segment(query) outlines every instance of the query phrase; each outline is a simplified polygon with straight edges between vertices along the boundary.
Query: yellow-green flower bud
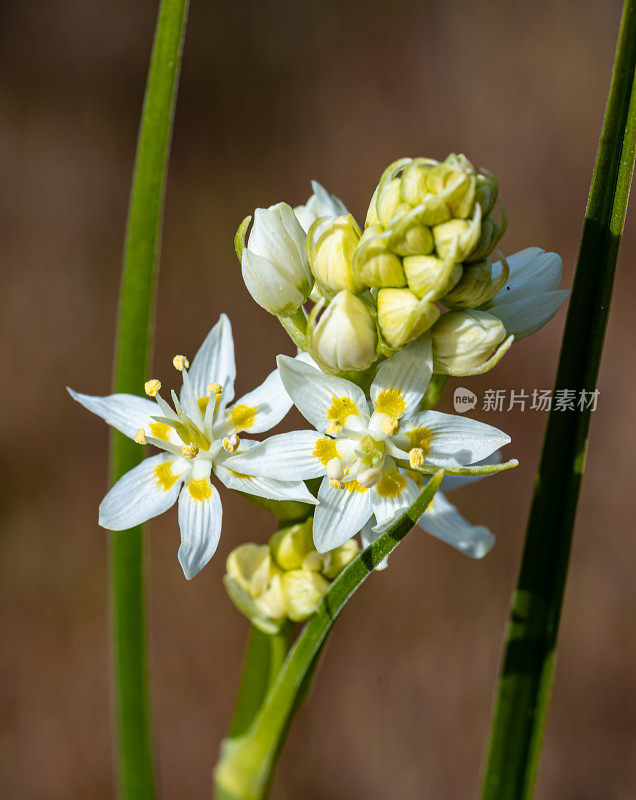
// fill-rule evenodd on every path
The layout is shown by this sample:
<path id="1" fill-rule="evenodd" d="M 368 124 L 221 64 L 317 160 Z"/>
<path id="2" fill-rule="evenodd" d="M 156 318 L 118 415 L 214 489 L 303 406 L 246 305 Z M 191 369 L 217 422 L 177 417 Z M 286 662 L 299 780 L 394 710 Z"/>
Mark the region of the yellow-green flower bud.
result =
<path id="1" fill-rule="evenodd" d="M 390 247 L 395 253 L 401 256 L 426 255 L 432 252 L 434 248 L 434 241 L 431 228 L 420 221 L 421 212 L 419 208 L 411 209 L 407 206 L 405 211 L 396 215 L 391 223 Z"/>
<path id="2" fill-rule="evenodd" d="M 473 211 L 476 191 L 476 172 L 470 161 L 463 155 L 450 154 L 445 160 L 433 168 L 427 178 L 429 189 L 432 193 L 443 196 L 453 216 L 460 219 L 467 219 Z"/>
<path id="3" fill-rule="evenodd" d="M 350 539 L 340 546 L 322 555 L 324 566 L 321 571 L 327 578 L 331 580 L 335 579 L 346 566 L 357 556 L 360 551 L 360 547 L 355 539 Z"/>
<path id="4" fill-rule="evenodd" d="M 385 226 L 393 217 L 400 206 L 404 205 L 401 195 L 400 188 L 400 179 L 395 178 L 389 182 L 380 183 L 376 200 L 376 210 L 378 221 Z"/>
<path id="5" fill-rule="evenodd" d="M 277 565 L 284 570 L 298 569 L 302 567 L 307 556 L 315 550 L 312 533 L 313 521 L 311 517 L 305 522 L 281 529 L 270 538 L 269 547 L 271 554 Z"/>
<path id="6" fill-rule="evenodd" d="M 319 573 L 299 569 L 285 572 L 282 577 L 281 582 L 286 616 L 297 623 L 305 620 L 314 613 L 329 587 L 329 582 Z"/>
<path id="7" fill-rule="evenodd" d="M 439 309 L 434 303 L 424 299 L 420 300 L 409 289 L 395 289 L 387 288 L 379 290 L 377 299 L 378 319 L 382 335 L 388 344 L 394 348 L 400 347 L 416 339 L 433 325 L 440 315 Z"/>
<path id="8" fill-rule="evenodd" d="M 312 313 L 308 326 L 308 349 L 320 366 L 337 372 L 366 370 L 377 358 L 377 334 L 374 320 L 369 310 L 363 301 L 349 291 L 343 290 L 333 298 L 316 324 Z M 320 309 L 318 304 L 313 310 Z"/>
<path id="9" fill-rule="evenodd" d="M 418 205 L 426 194 L 432 192 L 429 180 L 432 171 L 438 162 L 430 159 L 420 158 L 416 158 L 411 160 L 404 170 L 401 180 L 401 191 L 403 199 L 413 206 Z"/>
<path id="10" fill-rule="evenodd" d="M 454 252 L 455 261 L 460 262 L 465 261 L 475 249 L 479 240 L 481 231 L 481 212 L 480 207 L 476 206 L 473 220 L 459 219 L 452 219 L 433 227 L 433 234 L 437 253 L 440 258 L 446 259 Z"/>
<path id="11" fill-rule="evenodd" d="M 379 189 L 379 184 L 375 189 L 368 208 L 366 217 L 365 222 L 365 227 L 369 227 L 375 225 L 379 223 L 377 212 L 376 205 Z"/>
<path id="12" fill-rule="evenodd" d="M 353 264 L 354 272 L 359 283 L 369 287 L 402 287 L 406 285 L 406 281 L 401 259 L 389 249 L 390 233 L 385 233 L 383 227 L 378 224 L 366 228 L 359 242 L 353 257 Z"/>
<path id="13" fill-rule="evenodd" d="M 507 216 L 502 204 L 499 201 L 500 218 L 497 223 L 491 213 L 481 222 L 481 232 L 477 244 L 466 260 L 470 262 L 481 261 L 491 254 L 498 243 L 505 233 L 507 228 Z"/>
<path id="14" fill-rule="evenodd" d="M 226 563 L 226 572 L 228 576 L 234 579 L 247 591 L 253 596 L 259 595 L 265 590 L 270 579 L 271 563 L 269 548 L 265 545 L 259 545 L 248 543 L 235 548 L 228 556 Z"/>
<path id="15" fill-rule="evenodd" d="M 492 263 L 488 260 L 464 265 L 461 278 L 458 282 L 443 298 L 443 304 L 452 309 L 473 309 L 478 308 L 491 300 L 495 295 L 507 282 L 509 273 L 507 262 L 502 258 L 503 268 L 498 278 L 493 281 L 492 272 Z"/>
<path id="16" fill-rule="evenodd" d="M 232 551 L 227 560 L 224 584 L 230 598 L 238 609 L 258 628 L 268 634 L 277 633 L 285 617 L 285 607 L 281 579 L 282 571 L 272 563 L 268 547 L 254 544 L 244 544 Z"/>
<path id="17" fill-rule="evenodd" d="M 307 248 L 311 269 L 324 295 L 333 294 L 344 289 L 355 292 L 363 288 L 355 278 L 352 265 L 354 253 L 361 236 L 360 229 L 351 215 L 346 214 L 327 221 L 322 218 L 313 223 L 308 233 Z"/>
<path id="18" fill-rule="evenodd" d="M 409 256 L 402 261 L 409 288 L 420 298 L 426 297 L 430 300 L 436 300 L 446 295 L 460 279 L 462 275 L 462 265 L 456 262 L 452 256 L 444 260 L 433 255 L 428 256 Z"/>
<path id="19" fill-rule="evenodd" d="M 482 212 L 482 216 L 484 220 L 493 209 L 498 197 L 499 189 L 499 183 L 493 174 L 489 171 L 485 169 L 481 169 L 476 179 L 476 190 L 475 201 L 481 206 Z"/>
<path id="20" fill-rule="evenodd" d="M 477 374 L 485 368 L 494 356 L 501 357 L 511 342 L 513 337 L 506 338 L 506 331 L 502 322 L 492 315 L 482 311 L 453 311 L 443 314 L 431 329 L 434 368 L 434 372 L 459 376 L 464 375 Z"/>

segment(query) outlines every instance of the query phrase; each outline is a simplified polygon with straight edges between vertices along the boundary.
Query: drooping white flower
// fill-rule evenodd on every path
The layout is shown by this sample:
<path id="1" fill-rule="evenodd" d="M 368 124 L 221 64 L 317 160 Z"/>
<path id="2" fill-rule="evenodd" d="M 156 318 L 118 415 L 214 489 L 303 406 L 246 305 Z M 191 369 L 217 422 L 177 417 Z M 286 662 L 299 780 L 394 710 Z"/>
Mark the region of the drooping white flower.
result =
<path id="1" fill-rule="evenodd" d="M 281 316 L 290 315 L 306 301 L 312 289 L 314 281 L 306 251 L 306 234 L 290 206 L 285 203 L 279 203 L 266 209 L 259 208 L 254 211 L 254 223 L 240 255 L 243 279 L 248 290 L 256 302 L 270 313 Z M 237 236 L 244 235 L 243 223 Z"/>
<path id="2" fill-rule="evenodd" d="M 314 541 L 320 553 L 333 549 L 360 531 L 371 517 L 375 517 L 374 532 L 386 530 L 417 497 L 420 490 L 417 483 L 422 475 L 443 468 L 451 473 L 477 474 L 516 465 L 514 461 L 498 467 L 471 467 L 510 441 L 507 435 L 493 427 L 467 418 L 431 411 L 417 411 L 433 371 L 430 338 L 424 337 L 381 364 L 371 386 L 369 402 L 361 388 L 344 379 L 324 374 L 309 364 L 283 356 L 278 357 L 279 372 L 286 390 L 301 413 L 316 428 L 274 436 L 227 462 L 231 468 L 281 480 L 324 476 L 318 494 L 319 504 L 314 516 Z"/>
<path id="3" fill-rule="evenodd" d="M 164 452 L 146 459 L 122 477 L 110 490 L 100 505 L 98 523 L 109 530 L 126 530 L 158 515 L 179 501 L 178 515 L 181 537 L 178 556 L 186 578 L 191 579 L 203 568 L 215 552 L 221 532 L 222 508 L 218 491 L 210 480 L 212 471 L 227 487 L 265 498 L 316 502 L 305 486 L 297 477 L 287 482 L 232 471 L 225 463 L 231 454 L 249 449 L 255 442 L 238 437 L 245 431 L 256 433 L 268 430 L 283 418 L 292 405 L 277 371 L 272 372 L 261 385 L 228 407 L 234 397 L 235 363 L 230 320 L 222 314 L 194 358 L 190 370 L 185 356 L 175 356 L 174 366 L 182 372 L 183 384 L 179 397 L 172 391 L 173 409 L 159 394 L 161 384 L 157 379 L 146 382 L 147 398 L 126 394 L 95 397 L 68 390 L 73 398 L 121 432 L 142 444 L 152 444 Z"/>
<path id="4" fill-rule="evenodd" d="M 569 295 L 569 290 L 558 289 L 561 280 L 562 260 L 556 253 L 547 252 L 536 246 L 522 250 L 508 258 L 509 276 L 507 283 L 499 290 L 492 300 L 482 308 L 502 321 L 508 334 L 513 334 L 517 339 L 533 334 L 550 320 Z M 502 266 L 500 261 L 493 263 L 493 281 L 501 274 Z"/>
<path id="5" fill-rule="evenodd" d="M 294 212 L 306 234 L 315 220 L 322 217 L 326 217 L 331 219 L 344 214 L 348 214 L 347 208 L 341 200 L 334 195 L 330 195 L 317 181 L 311 181 L 313 193 L 304 205 L 301 205 L 294 208 Z"/>

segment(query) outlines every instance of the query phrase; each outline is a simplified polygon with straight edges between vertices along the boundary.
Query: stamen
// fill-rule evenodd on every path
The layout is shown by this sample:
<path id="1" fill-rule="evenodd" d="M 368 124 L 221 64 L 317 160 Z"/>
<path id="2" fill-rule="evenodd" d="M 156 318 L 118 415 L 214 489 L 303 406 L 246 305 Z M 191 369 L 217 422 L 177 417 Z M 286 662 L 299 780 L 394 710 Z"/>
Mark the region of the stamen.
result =
<path id="1" fill-rule="evenodd" d="M 344 488 L 344 484 L 340 481 L 335 479 L 330 479 L 329 482 L 330 487 L 337 490 L 341 490 Z"/>
<path id="2" fill-rule="evenodd" d="M 175 355 L 173 359 L 173 365 L 177 370 L 181 372 L 185 368 L 189 368 L 190 364 L 186 356 L 182 355 Z"/>
<path id="3" fill-rule="evenodd" d="M 330 420 L 327 426 L 326 431 L 327 434 L 332 435 L 339 434 L 343 429 L 343 425 L 337 420 Z"/>
<path id="4" fill-rule="evenodd" d="M 409 452 L 409 463 L 411 468 L 416 469 L 424 464 L 425 458 L 425 454 L 423 448 L 412 448 Z"/>
<path id="5" fill-rule="evenodd" d="M 182 456 L 187 459 L 194 459 L 199 452 L 199 448 L 196 444 L 192 443 L 192 444 L 182 446 L 181 451 Z"/>
<path id="6" fill-rule="evenodd" d="M 326 473 L 328 478 L 339 481 L 344 477 L 344 471 L 342 465 L 341 459 L 338 457 L 334 457 L 327 463 L 326 468 Z"/>
<path id="7" fill-rule="evenodd" d="M 152 397 L 156 397 L 161 389 L 161 382 L 157 379 L 151 379 L 146 382 L 144 387 L 146 395 Z"/>
<path id="8" fill-rule="evenodd" d="M 381 428 L 384 433 L 391 436 L 397 434 L 399 427 L 399 422 L 397 419 L 390 417 L 385 417 L 381 423 Z"/>
<path id="9" fill-rule="evenodd" d="M 219 395 L 223 394 L 223 386 L 216 382 L 212 382 L 207 385 L 207 391 L 214 394 Z"/>
<path id="10" fill-rule="evenodd" d="M 146 439 L 144 430 L 143 428 L 139 428 L 135 436 L 135 442 L 136 442 L 141 445 L 147 445 L 148 443 Z"/>
<path id="11" fill-rule="evenodd" d="M 230 453 L 234 453 L 238 448 L 240 444 L 240 440 L 238 436 L 234 433 L 229 438 L 225 437 L 222 442 L 222 445 L 225 450 Z"/>
<path id="12" fill-rule="evenodd" d="M 376 485 L 380 480 L 382 476 L 382 471 L 377 468 L 370 468 L 359 473 L 357 477 L 357 482 L 365 488 L 369 489 Z"/>

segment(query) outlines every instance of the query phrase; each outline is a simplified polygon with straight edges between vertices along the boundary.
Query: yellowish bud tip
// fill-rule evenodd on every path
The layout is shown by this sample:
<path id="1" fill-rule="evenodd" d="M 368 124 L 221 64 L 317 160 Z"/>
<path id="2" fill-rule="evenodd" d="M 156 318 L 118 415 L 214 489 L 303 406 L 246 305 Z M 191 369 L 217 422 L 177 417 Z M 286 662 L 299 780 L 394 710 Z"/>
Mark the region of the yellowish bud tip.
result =
<path id="1" fill-rule="evenodd" d="M 151 397 L 155 397 L 159 392 L 161 388 L 161 382 L 157 379 L 151 379 L 146 382 L 144 387 L 146 395 Z"/>
<path id="2" fill-rule="evenodd" d="M 337 420 L 330 420 L 327 426 L 326 431 L 327 434 L 332 435 L 338 434 L 343 430 L 343 425 Z"/>
<path id="3" fill-rule="evenodd" d="M 398 433 L 399 427 L 399 422 L 396 418 L 387 417 L 382 420 L 381 427 L 384 433 L 388 435 L 394 435 Z"/>
<path id="4" fill-rule="evenodd" d="M 143 428 L 139 428 L 135 436 L 135 442 L 136 442 L 141 445 L 147 445 L 147 442 Z"/>
<path id="5" fill-rule="evenodd" d="M 341 490 L 344 488 L 344 484 L 340 481 L 336 479 L 330 479 L 329 482 L 330 487 L 336 490 Z"/>
<path id="6" fill-rule="evenodd" d="M 240 444 L 240 439 L 236 434 L 232 434 L 229 438 L 225 437 L 222 442 L 222 446 L 227 452 L 231 453 L 235 452 L 238 448 Z"/>
<path id="7" fill-rule="evenodd" d="M 414 448 L 409 451 L 409 463 L 411 468 L 416 469 L 424 464 L 425 456 L 423 449 L 419 448 Z"/>
<path id="8" fill-rule="evenodd" d="M 189 368 L 190 364 L 186 356 L 182 355 L 175 355 L 173 359 L 173 365 L 178 371 L 182 371 L 185 368 Z"/>
<path id="9" fill-rule="evenodd" d="M 191 459 L 195 458 L 199 451 L 198 445 L 194 444 L 184 445 L 181 447 L 182 456 L 187 459 Z"/>
<path id="10" fill-rule="evenodd" d="M 219 395 L 223 395 L 223 386 L 216 382 L 212 382 L 207 385 L 207 391 L 214 394 Z"/>

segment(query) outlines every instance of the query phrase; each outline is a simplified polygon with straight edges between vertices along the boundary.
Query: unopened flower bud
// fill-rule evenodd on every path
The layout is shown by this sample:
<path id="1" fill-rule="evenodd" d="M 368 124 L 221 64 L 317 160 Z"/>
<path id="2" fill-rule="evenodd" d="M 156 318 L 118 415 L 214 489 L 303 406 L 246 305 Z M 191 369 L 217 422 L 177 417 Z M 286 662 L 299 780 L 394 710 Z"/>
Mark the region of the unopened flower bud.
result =
<path id="1" fill-rule="evenodd" d="M 475 201 L 481 206 L 482 212 L 482 217 L 485 219 L 492 210 L 497 200 L 499 189 L 499 183 L 493 174 L 489 171 L 485 169 L 481 169 L 476 179 L 476 188 Z"/>
<path id="2" fill-rule="evenodd" d="M 394 289 L 388 288 L 379 290 L 377 301 L 378 309 L 378 320 L 383 337 L 391 347 L 397 348 L 415 340 L 433 325 L 440 315 L 439 307 L 426 299 L 419 300 L 409 289 Z"/>
<path id="3" fill-rule="evenodd" d="M 284 570 L 298 569 L 302 567 L 305 559 L 315 549 L 313 544 L 312 531 L 313 521 L 311 517 L 305 522 L 281 529 L 270 538 L 269 547 L 271 554 L 278 566 Z"/>
<path id="4" fill-rule="evenodd" d="M 364 302 L 353 294 L 345 290 L 338 293 L 331 301 L 316 324 L 311 319 L 308 328 L 308 344 L 311 355 L 321 364 L 332 370 L 339 371 L 364 371 L 377 359 L 377 336 L 375 323 L 371 314 Z"/>
<path id="5" fill-rule="evenodd" d="M 488 260 L 464 265 L 461 278 L 458 282 L 443 298 L 443 304 L 452 309 L 473 309 L 478 308 L 491 300 L 500 289 L 504 286 L 508 279 L 508 269 L 504 258 L 505 268 L 496 280 L 493 279 L 492 263 Z"/>
<path id="6" fill-rule="evenodd" d="M 474 373 L 487 363 L 504 342 L 509 342 L 506 338 L 506 331 L 502 322 L 492 315 L 482 311 L 454 311 L 443 314 L 431 329 L 433 352 L 434 372 L 453 375 L 464 375 Z"/>
<path id="7" fill-rule="evenodd" d="M 420 217 L 421 213 L 418 208 L 412 209 L 407 206 L 405 211 L 396 215 L 391 223 L 390 247 L 395 253 L 401 256 L 426 255 L 432 252 L 434 248 L 434 241 L 431 228 L 421 222 Z"/>
<path id="8" fill-rule="evenodd" d="M 445 259 L 453 252 L 453 248 L 457 248 L 455 252 L 455 261 L 460 262 L 465 261 L 475 249 L 480 237 L 481 227 L 481 211 L 480 206 L 476 206 L 473 220 L 461 219 L 452 219 L 433 227 L 433 234 L 437 253 L 440 258 Z"/>
<path id="9" fill-rule="evenodd" d="M 378 221 L 382 224 L 386 226 L 393 217 L 400 206 L 404 204 L 400 191 L 400 180 L 395 178 L 385 183 L 381 182 L 379 187 L 375 205 L 377 214 Z"/>
<path id="10" fill-rule="evenodd" d="M 469 262 L 481 261 L 491 254 L 497 244 L 506 232 L 508 222 L 506 213 L 500 201 L 499 203 L 500 217 L 499 221 L 495 221 L 492 213 L 482 220 L 481 227 L 481 232 L 477 244 L 473 250 L 465 260 Z"/>
<path id="11" fill-rule="evenodd" d="M 258 628 L 268 634 L 277 633 L 285 617 L 285 610 L 281 579 L 282 571 L 272 563 L 268 547 L 251 544 L 244 544 L 232 551 L 227 559 L 224 583 L 229 596 L 239 610 Z"/>
<path id="12" fill-rule="evenodd" d="M 329 583 L 323 576 L 316 572 L 299 569 L 290 571 L 284 573 L 281 580 L 285 611 L 287 617 L 293 621 L 298 622 L 304 621 L 316 611 L 329 587 Z"/>
<path id="13" fill-rule="evenodd" d="M 401 260 L 389 247 L 390 233 L 385 233 L 381 225 L 375 225 L 366 228 L 358 244 L 353 257 L 353 268 L 359 283 L 369 287 L 402 287 L 406 285 L 406 280 Z"/>
<path id="14" fill-rule="evenodd" d="M 314 192 L 304 205 L 301 205 L 294 208 L 294 212 L 305 232 L 308 232 L 314 221 L 319 218 L 324 218 L 331 219 L 344 214 L 348 214 L 347 209 L 342 201 L 334 195 L 330 195 L 317 181 L 312 181 L 311 185 Z"/>
<path id="15" fill-rule="evenodd" d="M 327 578 L 331 580 L 335 579 L 346 566 L 357 556 L 360 551 L 360 547 L 355 539 L 350 539 L 335 549 L 323 554 L 323 559 L 324 565 L 322 572 Z"/>
<path id="16" fill-rule="evenodd" d="M 361 236 L 360 230 L 352 216 L 347 214 L 328 220 L 317 220 L 312 226 L 308 234 L 308 251 L 311 268 L 323 294 L 333 294 L 345 289 L 356 292 L 363 288 L 354 275 L 353 266 L 353 256 Z"/>
<path id="17" fill-rule="evenodd" d="M 434 255 L 426 256 L 409 256 L 402 261 L 409 288 L 420 298 L 426 297 L 431 300 L 436 300 L 444 296 L 462 277 L 462 264 L 456 263 L 452 253 L 447 259 L 441 259 Z"/>
<path id="18" fill-rule="evenodd" d="M 306 234 L 290 206 L 285 203 L 279 203 L 266 209 L 256 209 L 252 228 L 245 247 L 244 237 L 249 221 L 247 217 L 240 227 L 234 242 L 241 262 L 242 272 L 245 285 L 255 301 L 270 313 L 280 316 L 292 314 L 305 302 L 311 291 L 314 282 L 306 252 Z"/>

